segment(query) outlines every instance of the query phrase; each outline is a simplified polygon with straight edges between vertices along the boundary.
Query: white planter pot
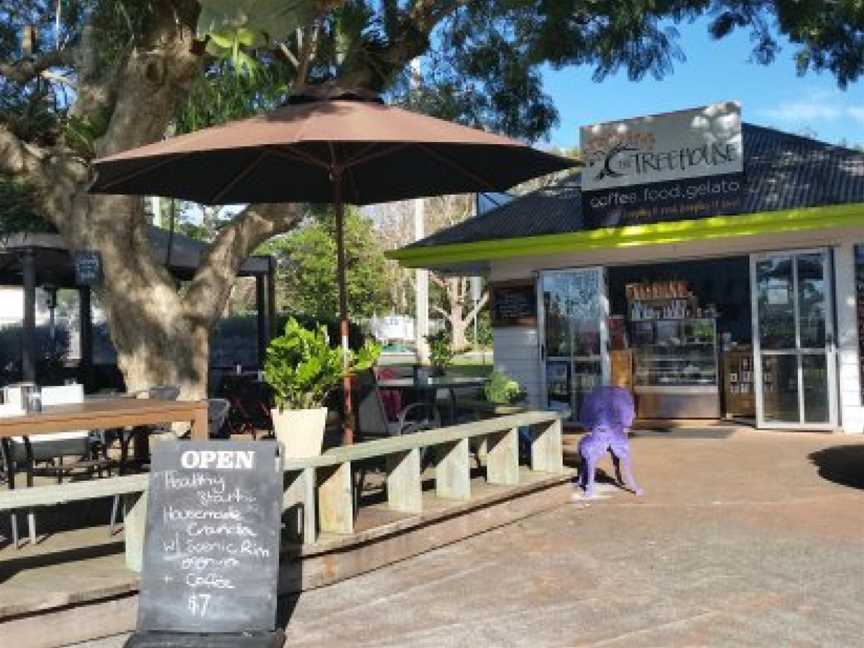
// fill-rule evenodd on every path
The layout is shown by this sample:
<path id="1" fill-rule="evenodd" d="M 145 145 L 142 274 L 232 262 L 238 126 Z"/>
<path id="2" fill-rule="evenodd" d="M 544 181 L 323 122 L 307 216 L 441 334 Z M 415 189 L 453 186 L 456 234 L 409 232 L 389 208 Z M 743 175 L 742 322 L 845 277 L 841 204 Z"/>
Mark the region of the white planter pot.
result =
<path id="1" fill-rule="evenodd" d="M 271 410 L 275 435 L 282 448 L 283 458 L 298 458 L 319 456 L 322 451 L 327 412 L 327 407 L 313 409 L 293 410 L 285 410 L 281 411 L 277 408 Z"/>

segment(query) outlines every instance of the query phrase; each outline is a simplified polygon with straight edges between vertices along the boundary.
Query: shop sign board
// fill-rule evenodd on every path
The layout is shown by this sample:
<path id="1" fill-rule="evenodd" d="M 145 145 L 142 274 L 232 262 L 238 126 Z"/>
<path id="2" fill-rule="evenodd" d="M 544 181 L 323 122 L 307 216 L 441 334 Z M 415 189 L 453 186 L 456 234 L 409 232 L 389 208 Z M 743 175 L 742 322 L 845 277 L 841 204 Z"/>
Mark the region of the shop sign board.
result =
<path id="1" fill-rule="evenodd" d="M 583 216 L 586 228 L 611 227 L 703 218 L 740 212 L 744 188 L 743 151 L 740 104 L 732 100 L 688 110 L 592 125 L 580 128 L 581 144 L 586 166 L 582 174 L 582 198 Z"/>
<path id="2" fill-rule="evenodd" d="M 75 252 L 73 256 L 73 264 L 74 268 L 76 285 L 81 286 L 98 286 L 101 284 L 103 275 L 101 254 L 97 251 L 91 250 L 81 250 Z"/>

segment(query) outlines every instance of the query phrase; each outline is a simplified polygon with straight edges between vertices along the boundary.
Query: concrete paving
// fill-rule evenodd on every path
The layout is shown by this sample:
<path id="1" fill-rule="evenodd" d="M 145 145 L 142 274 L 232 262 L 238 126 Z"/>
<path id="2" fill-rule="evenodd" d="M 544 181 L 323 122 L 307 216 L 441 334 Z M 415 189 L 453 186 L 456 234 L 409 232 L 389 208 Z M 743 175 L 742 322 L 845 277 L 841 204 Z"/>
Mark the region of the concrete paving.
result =
<path id="1" fill-rule="evenodd" d="M 632 440 L 636 477 L 648 494 L 641 499 L 606 484 L 595 500 L 576 499 L 574 503 L 357 578 L 286 601 L 287 645 L 296 648 L 364 646 L 460 647 L 625 646 L 860 646 L 864 638 L 864 439 L 825 434 L 708 430 L 661 433 L 641 432 Z M 122 637 L 80 645 L 89 648 L 121 647 Z"/>

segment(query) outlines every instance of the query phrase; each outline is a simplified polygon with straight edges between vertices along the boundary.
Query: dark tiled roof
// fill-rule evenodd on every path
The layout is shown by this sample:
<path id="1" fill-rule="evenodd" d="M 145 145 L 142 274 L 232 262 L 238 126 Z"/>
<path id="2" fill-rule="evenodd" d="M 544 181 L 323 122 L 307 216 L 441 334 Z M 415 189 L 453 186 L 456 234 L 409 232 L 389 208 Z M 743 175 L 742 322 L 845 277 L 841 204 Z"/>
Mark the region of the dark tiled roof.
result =
<path id="1" fill-rule="evenodd" d="M 743 207 L 738 213 L 750 213 L 849 203 L 864 203 L 864 153 L 767 128 L 745 123 L 742 128 L 744 146 L 746 186 Z M 557 185 L 528 194 L 481 215 L 434 234 L 407 247 L 423 247 L 574 232 L 583 229 L 579 184 L 581 177 L 577 174 Z"/>

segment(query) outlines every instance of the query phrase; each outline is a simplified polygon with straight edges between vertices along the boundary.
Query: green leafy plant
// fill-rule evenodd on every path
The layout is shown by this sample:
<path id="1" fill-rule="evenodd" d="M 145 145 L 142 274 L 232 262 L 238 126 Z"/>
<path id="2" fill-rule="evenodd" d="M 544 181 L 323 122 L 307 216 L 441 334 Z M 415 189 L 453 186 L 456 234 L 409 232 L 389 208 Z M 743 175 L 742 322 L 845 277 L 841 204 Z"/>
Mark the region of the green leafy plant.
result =
<path id="1" fill-rule="evenodd" d="M 434 372 L 438 375 L 443 375 L 448 367 L 452 362 L 454 355 L 452 348 L 450 333 L 445 328 L 435 333 L 426 336 L 430 349 L 430 359 Z"/>
<path id="2" fill-rule="evenodd" d="M 490 375 L 489 380 L 484 387 L 484 393 L 487 400 L 494 403 L 507 404 L 514 404 L 519 402 L 525 398 L 526 392 L 518 382 L 503 372 L 493 371 Z"/>
<path id="3" fill-rule="evenodd" d="M 356 355 L 350 352 L 346 355 L 340 347 L 331 347 L 325 326 L 321 325 L 314 329 L 306 329 L 291 317 L 286 323 L 283 335 L 273 339 L 268 347 L 264 371 L 265 381 L 273 388 L 276 405 L 280 409 L 309 409 L 321 407 L 329 393 L 335 389 L 345 375 L 372 367 L 380 353 L 380 346 L 368 342 Z"/>

